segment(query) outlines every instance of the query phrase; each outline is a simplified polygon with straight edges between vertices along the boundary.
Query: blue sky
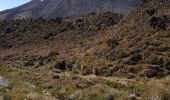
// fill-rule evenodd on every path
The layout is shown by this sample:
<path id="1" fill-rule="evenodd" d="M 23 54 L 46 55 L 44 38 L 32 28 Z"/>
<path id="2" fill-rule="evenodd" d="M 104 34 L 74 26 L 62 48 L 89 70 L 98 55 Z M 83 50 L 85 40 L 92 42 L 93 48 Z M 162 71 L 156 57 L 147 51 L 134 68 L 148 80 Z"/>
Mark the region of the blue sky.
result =
<path id="1" fill-rule="evenodd" d="M 32 0 L 0 0 L 0 11 L 7 9 L 13 8 L 23 4 Z"/>

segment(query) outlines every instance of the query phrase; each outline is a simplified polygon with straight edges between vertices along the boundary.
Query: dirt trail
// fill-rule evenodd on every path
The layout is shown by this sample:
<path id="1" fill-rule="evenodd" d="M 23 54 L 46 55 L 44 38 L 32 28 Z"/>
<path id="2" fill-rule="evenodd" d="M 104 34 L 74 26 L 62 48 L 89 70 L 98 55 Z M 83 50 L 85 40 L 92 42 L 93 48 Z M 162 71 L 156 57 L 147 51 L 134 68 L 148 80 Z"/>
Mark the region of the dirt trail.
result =
<path id="1" fill-rule="evenodd" d="M 120 78 L 116 77 L 109 77 L 97 76 L 93 74 L 87 75 L 83 76 L 85 75 L 79 75 L 81 74 L 75 76 L 78 76 L 76 77 L 82 78 L 88 80 L 101 79 L 106 80 L 112 82 L 118 82 L 125 85 L 126 86 L 130 83 L 134 83 L 137 81 L 134 79 L 130 79 L 122 78 L 118 77 Z M 61 77 L 71 77 L 72 75 L 72 73 L 64 72 L 66 73 L 63 73 L 57 74 Z"/>

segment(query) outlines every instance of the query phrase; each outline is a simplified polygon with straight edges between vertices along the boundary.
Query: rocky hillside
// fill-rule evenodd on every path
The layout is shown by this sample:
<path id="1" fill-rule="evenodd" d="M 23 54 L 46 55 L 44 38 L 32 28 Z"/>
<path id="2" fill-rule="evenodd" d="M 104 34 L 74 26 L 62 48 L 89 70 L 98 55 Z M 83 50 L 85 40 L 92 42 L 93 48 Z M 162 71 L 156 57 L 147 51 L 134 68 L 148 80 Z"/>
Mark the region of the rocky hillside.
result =
<path id="1" fill-rule="evenodd" d="M 62 18 L 46 20 L 44 19 L 37 19 L 17 20 L 1 21 L 0 24 L 1 27 L 0 32 L 0 41 L 2 45 L 0 47 L 1 53 L 0 51 L 0 56 L 1 60 L 16 64 L 16 62 L 22 66 L 32 67 L 39 66 L 47 65 L 48 61 L 42 65 L 40 61 L 37 58 L 41 57 L 49 60 L 53 56 L 53 52 L 57 52 L 57 54 L 59 53 L 58 57 L 52 61 L 50 61 L 51 64 L 56 61 L 62 62 L 62 60 L 66 60 L 76 62 L 72 59 L 74 58 L 78 60 L 78 58 L 81 54 L 85 53 L 86 49 L 90 47 L 91 41 L 95 41 L 95 37 L 97 37 L 100 35 L 100 31 L 103 31 L 107 29 L 107 27 L 113 26 L 117 24 L 123 17 L 123 15 L 107 12 L 106 13 L 96 14 L 92 14 L 85 17 L 81 17 L 61 19 Z M 51 55 L 50 57 L 46 57 L 48 56 L 49 53 Z M 33 61 L 33 59 L 37 59 L 36 61 Z M 50 53 L 52 52 L 52 55 L 51 54 Z"/>
<path id="2" fill-rule="evenodd" d="M 14 98 L 17 100 L 25 98 L 38 100 L 46 97 L 46 100 L 54 100 L 58 99 L 65 100 L 69 99 L 74 100 L 78 99 L 101 100 L 148 100 L 152 99 L 163 100 L 170 100 L 170 77 L 169 79 L 170 70 L 170 0 L 152 0 L 148 1 L 146 0 L 145 4 L 141 7 L 132 12 L 127 16 L 108 12 L 99 14 L 92 13 L 84 17 L 49 19 L 49 20 L 40 18 L 38 19 L 12 20 L 0 22 L 0 41 L 2 45 L 0 45 L 0 75 L 9 80 L 8 86 L 1 89 L 0 94 L 3 94 L 7 98 Z"/>
<path id="3" fill-rule="evenodd" d="M 47 18 L 66 17 L 71 17 L 87 15 L 88 14 L 94 12 L 98 13 L 101 12 L 109 11 L 117 13 L 122 13 L 126 14 L 133 9 L 141 5 L 142 4 L 142 0 L 33 0 L 19 7 L 12 9 L 0 12 L 0 18 L 1 20 L 5 19 L 9 19 L 13 18 L 15 19 L 28 18 L 36 18 L 40 17 Z"/>
<path id="4" fill-rule="evenodd" d="M 1 21 L 0 24 L 1 29 L 0 30 L 0 42 L 2 45 L 0 46 L 0 50 L 4 50 L 12 48 L 17 48 L 18 46 L 22 46 L 25 44 L 33 44 L 49 42 L 53 40 L 53 42 L 58 41 L 65 41 L 71 42 L 75 41 L 75 43 L 77 39 L 87 38 L 95 35 L 101 30 L 103 30 L 109 26 L 111 26 L 117 24 L 123 17 L 123 15 L 109 12 L 105 12 L 107 13 L 95 14 L 95 13 L 84 17 L 66 18 L 61 19 L 63 18 L 52 19 L 46 20 L 41 18 L 37 19 L 10 20 L 6 21 Z M 69 38 L 67 39 L 61 39 L 63 38 Z"/>
<path id="5" fill-rule="evenodd" d="M 102 59 L 106 59 L 114 61 L 119 64 L 121 72 L 122 73 L 129 73 L 129 71 L 134 74 L 145 75 L 148 77 L 161 76 L 163 76 L 169 74 L 170 60 L 170 36 L 169 32 L 170 24 L 170 14 L 169 7 L 170 9 L 170 4 L 168 1 L 160 0 L 152 0 L 146 4 L 138 10 L 137 10 L 132 13 L 122 21 L 119 24 L 116 28 L 112 28 L 107 31 L 109 33 L 105 37 L 106 40 L 108 45 L 102 44 L 95 47 L 91 50 L 88 52 L 92 55 L 98 58 Z M 103 41 L 105 39 L 101 38 L 103 39 L 99 39 L 99 41 Z M 125 70 L 122 72 L 122 68 L 123 69 Z M 119 71 L 118 69 L 118 73 L 120 74 Z"/>
<path id="6" fill-rule="evenodd" d="M 136 77 L 146 76 L 151 78 L 157 76 L 162 77 L 168 75 L 170 71 L 169 44 L 169 35 L 170 15 L 168 10 L 169 8 L 169 2 L 160 0 L 154 0 L 145 4 L 144 6 L 133 12 L 122 20 L 120 20 L 123 16 L 119 14 L 114 14 L 109 12 L 97 15 L 93 13 L 85 17 L 81 17 L 61 19 L 62 18 L 48 20 L 42 19 L 11 20 L 7 21 L 1 21 L 0 24 L 1 27 L 0 32 L 0 41 L 2 45 L 0 47 L 0 56 L 3 61 L 11 62 L 19 64 L 23 66 L 36 67 L 45 65 L 52 58 L 47 55 L 51 54 L 60 54 L 50 63 L 56 62 L 56 63 L 59 68 L 64 66 L 66 67 L 68 63 L 71 68 L 81 68 L 78 70 L 83 71 L 83 75 L 92 74 L 105 76 L 109 76 Z M 120 21 L 121 22 L 117 25 L 116 24 Z M 45 63 L 40 61 L 44 61 L 45 58 Z M 50 65 L 55 67 L 56 65 Z"/>

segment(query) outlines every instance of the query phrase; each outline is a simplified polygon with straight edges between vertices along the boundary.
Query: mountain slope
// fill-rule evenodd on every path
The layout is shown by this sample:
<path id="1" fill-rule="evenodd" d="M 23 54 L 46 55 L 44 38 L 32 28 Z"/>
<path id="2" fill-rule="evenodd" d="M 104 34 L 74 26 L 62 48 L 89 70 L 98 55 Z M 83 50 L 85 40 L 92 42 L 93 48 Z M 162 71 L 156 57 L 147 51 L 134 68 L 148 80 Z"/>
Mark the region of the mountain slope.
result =
<path id="1" fill-rule="evenodd" d="M 118 25 L 114 26 L 120 19 L 122 15 L 117 15 L 106 13 L 104 15 L 100 14 L 96 16 L 92 14 L 82 19 L 81 17 L 68 19 L 67 18 L 60 24 L 56 23 L 56 20 L 47 21 L 42 19 L 32 20 L 21 20 L 1 22 L 1 30 L 2 50 L 5 50 L 1 54 L 2 60 L 4 56 L 11 55 L 18 53 L 22 50 L 23 54 L 31 56 L 31 55 L 47 53 L 47 54 L 53 49 L 58 52 L 62 52 L 62 58 L 66 60 L 72 60 L 74 59 L 77 64 L 79 64 L 74 67 L 87 66 L 86 70 L 88 73 L 92 73 L 92 69 L 97 67 L 106 67 L 108 63 L 111 63 L 112 67 L 117 67 L 115 68 L 120 69 L 115 71 L 110 75 L 127 76 L 129 68 L 136 70 L 132 73 L 135 75 L 146 75 L 142 73 L 149 70 L 150 70 L 154 73 L 156 69 L 152 69 L 153 66 L 157 68 L 156 72 L 157 74 L 148 75 L 148 77 L 152 77 L 162 75 L 167 75 L 169 71 L 170 61 L 169 53 L 170 48 L 169 46 L 170 41 L 169 36 L 170 16 L 169 12 L 170 5 L 165 1 L 157 0 L 153 0 L 133 12 L 122 20 Z M 23 48 L 34 48 L 25 53 L 23 52 Z M 18 28 L 22 26 L 22 28 Z M 93 66 L 93 68 L 90 67 Z"/>
<path id="2" fill-rule="evenodd" d="M 18 100 L 23 98 L 41 100 L 45 98 L 48 100 L 65 99 L 78 100 L 76 99 L 103 100 L 148 100 L 152 99 L 163 100 L 170 100 L 170 22 L 170 4 L 169 0 L 146 0 L 147 2 L 143 6 L 132 12 L 127 16 L 122 19 L 122 15 L 110 13 L 109 12 L 101 14 L 93 14 L 83 17 L 47 20 L 39 18 L 40 19 L 30 19 L 14 20 L 0 21 L 0 74 L 9 80 L 9 87 L 12 84 L 10 88 L 8 87 L 2 88 L 2 93 L 7 99 L 9 98 Z"/>
<path id="3" fill-rule="evenodd" d="M 108 11 L 127 14 L 128 12 L 142 4 L 142 0 L 42 0 L 44 1 L 38 0 L 33 0 L 28 3 L 16 8 L 0 12 L 0 18 L 1 20 L 5 19 L 14 18 L 18 19 L 19 18 L 35 18 L 40 17 L 49 18 L 64 17 L 81 16 L 86 15 L 93 12 L 99 13 L 103 12 Z"/>
<path id="4" fill-rule="evenodd" d="M 163 76 L 168 74 L 170 65 L 170 33 L 169 35 L 170 29 L 170 2 L 165 0 L 153 0 L 151 1 L 150 1 L 142 7 L 137 10 L 133 12 L 123 20 L 115 27 L 108 29 L 109 30 L 105 33 L 109 33 L 107 35 L 103 34 L 99 40 L 100 41 L 104 41 L 103 44 L 94 47 L 88 51 L 89 53 L 90 54 L 100 59 L 105 59 L 115 61 L 119 65 L 120 69 L 115 73 L 120 74 L 120 70 L 121 70 L 121 74 L 124 73 L 129 73 L 129 72 L 129 68 L 134 70 L 130 73 L 141 75 L 145 75 L 148 77 Z"/>

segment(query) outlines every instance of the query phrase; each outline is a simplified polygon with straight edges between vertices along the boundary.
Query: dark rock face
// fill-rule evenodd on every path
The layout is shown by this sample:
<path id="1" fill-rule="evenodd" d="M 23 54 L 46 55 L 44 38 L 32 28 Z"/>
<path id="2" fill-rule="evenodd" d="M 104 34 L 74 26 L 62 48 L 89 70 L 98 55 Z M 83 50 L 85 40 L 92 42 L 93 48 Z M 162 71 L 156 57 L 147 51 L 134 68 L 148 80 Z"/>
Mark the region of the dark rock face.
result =
<path id="1" fill-rule="evenodd" d="M 135 64 L 139 62 L 141 59 L 142 61 L 143 55 L 139 53 L 138 53 L 136 54 L 131 55 L 123 60 L 123 63 L 126 64 Z"/>
<path id="2" fill-rule="evenodd" d="M 35 55 L 33 56 L 29 56 L 23 59 L 24 65 L 25 67 L 29 67 L 34 66 L 36 68 L 40 67 L 41 66 L 45 65 L 52 61 L 55 57 L 56 56 L 58 55 L 58 52 L 51 52 L 46 56 Z"/>
<path id="3" fill-rule="evenodd" d="M 66 70 L 67 69 L 66 64 L 66 62 L 64 61 L 60 61 L 62 62 L 57 63 L 54 67 L 61 70 Z"/>
<path id="4" fill-rule="evenodd" d="M 155 77 L 153 76 L 157 76 L 157 74 L 156 70 L 150 69 L 146 69 L 148 70 L 144 70 L 144 72 L 143 72 L 145 76 L 149 77 L 150 78 Z"/>
<path id="5" fill-rule="evenodd" d="M 38 67 L 46 64 L 50 62 L 52 58 L 48 56 L 40 56 L 36 55 L 38 56 L 32 56 L 26 59 L 24 60 L 26 60 L 24 64 L 24 66 L 29 67 L 29 66 L 33 66 Z"/>
<path id="6" fill-rule="evenodd" d="M 15 18 L 13 19 L 30 18 L 37 18 L 41 17 L 46 18 L 66 17 L 83 16 L 93 12 L 99 13 L 109 11 L 118 13 L 122 13 L 127 14 L 128 12 L 142 4 L 142 0 L 42 0 L 44 1 L 38 0 L 33 0 L 19 7 L 12 9 L 0 12 L 0 18 L 1 20 Z"/>
<path id="7" fill-rule="evenodd" d="M 54 68 L 62 71 L 67 70 L 72 70 L 73 64 L 75 62 L 65 60 L 61 60 L 63 61 L 60 61 L 54 65 Z"/>
<path id="8" fill-rule="evenodd" d="M 161 77 L 165 75 L 165 73 L 166 75 L 165 70 L 163 70 L 160 66 L 156 66 L 152 65 L 152 67 L 151 65 L 149 69 L 145 69 L 142 73 L 145 77 L 151 78 L 157 76 L 157 77 Z"/>
<path id="9" fill-rule="evenodd" d="M 162 17 L 155 17 L 151 18 L 150 22 L 150 26 L 154 28 L 155 30 L 155 28 L 165 30 L 166 26 L 166 24 L 168 21 L 168 17 L 166 15 Z"/>
<path id="10" fill-rule="evenodd" d="M 150 26 L 155 29 L 160 30 L 165 30 L 168 26 L 170 22 L 170 16 L 165 14 L 166 15 L 159 16 L 155 16 L 151 17 L 150 21 L 149 22 Z M 150 10 L 145 11 L 149 14 L 147 15 L 151 15 L 150 16 L 154 15 L 155 11 L 156 12 L 158 11 L 154 9 L 150 9 Z"/>

